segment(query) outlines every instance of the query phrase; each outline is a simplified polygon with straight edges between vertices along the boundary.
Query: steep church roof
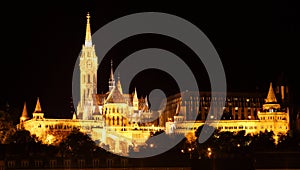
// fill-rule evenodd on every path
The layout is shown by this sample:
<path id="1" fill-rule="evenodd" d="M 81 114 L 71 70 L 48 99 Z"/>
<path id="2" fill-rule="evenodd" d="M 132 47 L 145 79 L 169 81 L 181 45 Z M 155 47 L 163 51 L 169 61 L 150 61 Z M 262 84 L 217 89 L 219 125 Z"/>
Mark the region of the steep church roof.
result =
<path id="1" fill-rule="evenodd" d="M 125 103 L 125 101 L 124 97 L 121 93 L 117 87 L 114 87 L 108 96 L 106 100 L 106 103 Z"/>

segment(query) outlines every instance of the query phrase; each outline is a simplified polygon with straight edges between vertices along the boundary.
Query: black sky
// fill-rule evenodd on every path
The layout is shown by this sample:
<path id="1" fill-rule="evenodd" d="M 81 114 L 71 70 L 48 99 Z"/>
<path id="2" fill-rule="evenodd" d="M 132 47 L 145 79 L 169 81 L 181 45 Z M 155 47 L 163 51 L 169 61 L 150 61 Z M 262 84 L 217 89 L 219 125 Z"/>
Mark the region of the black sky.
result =
<path id="1" fill-rule="evenodd" d="M 199 27 L 211 41 L 218 53 L 223 63 L 228 83 L 228 91 L 253 91 L 258 87 L 264 90 L 268 87 L 269 81 L 274 81 L 279 74 L 284 73 L 296 95 L 295 98 L 299 99 L 299 65 L 297 61 L 299 57 L 300 20 L 299 13 L 300 8 L 295 1 L 238 1 L 222 2 L 214 1 L 193 3 L 182 1 L 178 2 L 168 1 L 142 1 L 136 2 L 128 1 L 122 2 L 110 1 L 70 1 L 69 3 L 57 1 L 23 2 L 10 2 L 1 6 L 9 11 L 2 10 L 1 32 L 2 42 L 1 64 L 0 71 L 1 79 L 0 100 L 1 104 L 8 102 L 12 106 L 22 108 L 23 102 L 27 101 L 29 113 L 33 111 L 37 96 L 41 99 L 42 109 L 49 115 L 58 117 L 63 116 L 70 116 L 69 111 L 72 92 L 72 75 L 75 62 L 84 42 L 86 18 L 86 12 L 91 12 L 91 28 L 93 32 L 109 22 L 122 16 L 138 12 L 152 11 L 170 13 L 188 20 Z M 117 45 L 111 50 L 98 73 L 98 78 L 105 82 L 98 86 L 99 92 L 107 90 L 109 59 L 114 58 L 116 65 L 125 57 L 136 50 L 151 47 L 163 48 L 172 51 L 185 60 L 195 74 L 202 89 L 210 88 L 207 82 L 207 76 L 200 63 L 185 46 L 169 38 L 147 35 L 129 38 Z M 172 82 L 172 78 L 164 79 L 162 72 L 145 72 L 138 75 L 131 84 L 141 89 L 139 94 L 146 95 L 153 87 L 169 88 L 165 83 L 148 86 L 155 78 L 164 82 Z"/>

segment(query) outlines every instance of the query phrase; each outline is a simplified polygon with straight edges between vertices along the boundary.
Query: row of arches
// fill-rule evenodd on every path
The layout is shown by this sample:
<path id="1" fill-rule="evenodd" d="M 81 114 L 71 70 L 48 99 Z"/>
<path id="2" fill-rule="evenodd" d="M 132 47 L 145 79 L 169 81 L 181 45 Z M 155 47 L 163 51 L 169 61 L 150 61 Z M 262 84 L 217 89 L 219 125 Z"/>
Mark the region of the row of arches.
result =
<path id="1" fill-rule="evenodd" d="M 104 110 L 104 114 L 124 114 L 128 113 L 128 108 L 123 106 L 113 106 L 109 107 L 105 107 Z"/>
<path id="2" fill-rule="evenodd" d="M 111 126 L 126 126 L 128 122 L 127 120 L 128 119 L 120 115 L 106 115 L 105 117 L 105 121 L 106 125 Z"/>

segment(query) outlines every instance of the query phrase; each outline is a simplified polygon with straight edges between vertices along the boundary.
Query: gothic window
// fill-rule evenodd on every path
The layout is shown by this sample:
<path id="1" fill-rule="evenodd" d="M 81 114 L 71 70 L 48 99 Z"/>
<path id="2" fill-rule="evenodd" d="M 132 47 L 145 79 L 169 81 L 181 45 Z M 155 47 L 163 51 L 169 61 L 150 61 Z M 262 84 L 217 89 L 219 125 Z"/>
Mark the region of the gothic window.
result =
<path id="1" fill-rule="evenodd" d="M 106 161 L 108 169 L 109 168 L 111 168 L 113 164 L 113 159 L 107 159 Z"/>
<path id="2" fill-rule="evenodd" d="M 94 159 L 93 162 L 93 167 L 95 168 L 100 167 L 100 160 L 98 159 Z"/>
<path id="3" fill-rule="evenodd" d="M 86 75 L 88 76 L 88 83 L 90 83 L 90 74 Z"/>
<path id="4" fill-rule="evenodd" d="M 121 166 L 123 167 L 127 167 L 128 163 L 128 160 L 126 159 L 121 159 Z"/>
<path id="5" fill-rule="evenodd" d="M 10 162 L 9 160 L 7 164 L 8 168 L 14 168 L 15 166 L 15 161 L 14 160 L 10 160 Z"/>
<path id="6" fill-rule="evenodd" d="M 71 160 L 64 160 L 64 167 L 70 168 L 71 166 Z"/>
<path id="7" fill-rule="evenodd" d="M 21 167 L 23 167 L 24 168 L 29 166 L 29 161 L 27 160 L 22 160 L 21 163 Z"/>
<path id="8" fill-rule="evenodd" d="M 57 161 L 55 160 L 50 160 L 49 163 L 51 168 L 55 168 L 57 165 Z"/>
<path id="9" fill-rule="evenodd" d="M 78 159 L 78 166 L 79 168 L 83 168 L 85 165 L 85 160 L 80 159 L 79 161 Z"/>
<path id="10" fill-rule="evenodd" d="M 34 163 L 35 167 L 41 167 L 43 162 L 40 160 L 35 160 Z"/>

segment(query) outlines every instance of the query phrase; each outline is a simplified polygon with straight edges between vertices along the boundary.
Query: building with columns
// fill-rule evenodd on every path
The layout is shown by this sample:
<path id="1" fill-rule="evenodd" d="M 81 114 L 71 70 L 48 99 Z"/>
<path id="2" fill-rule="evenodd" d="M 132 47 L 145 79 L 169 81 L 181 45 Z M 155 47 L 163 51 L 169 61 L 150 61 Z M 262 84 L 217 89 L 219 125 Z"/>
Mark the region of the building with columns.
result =
<path id="1" fill-rule="evenodd" d="M 166 133 L 185 133 L 194 132 L 197 128 L 205 123 L 210 125 L 221 131 L 227 131 L 236 132 L 241 130 L 245 130 L 247 134 L 255 134 L 265 130 L 274 132 L 276 140 L 281 135 L 287 135 L 290 130 L 290 113 L 287 101 L 284 96 L 287 96 L 288 92 L 285 87 L 280 87 L 281 91 L 277 95 L 281 96 L 280 101 L 277 100 L 276 93 L 274 92 L 272 83 L 270 83 L 269 89 L 266 98 L 263 97 L 261 93 L 250 93 L 246 94 L 240 93 L 228 93 L 226 98 L 215 96 L 214 98 L 210 98 L 210 94 L 206 92 L 200 92 L 200 99 L 196 97 L 198 92 L 185 92 L 169 97 L 165 108 L 162 112 L 165 117 L 160 117 L 161 122 L 165 123 L 166 127 Z M 216 108 L 210 107 L 210 102 L 217 102 Z M 197 115 L 196 119 L 191 119 L 191 114 L 196 113 Z M 225 104 L 222 108 L 218 103 L 223 100 Z M 210 117 L 208 115 L 209 111 L 211 111 Z"/>

